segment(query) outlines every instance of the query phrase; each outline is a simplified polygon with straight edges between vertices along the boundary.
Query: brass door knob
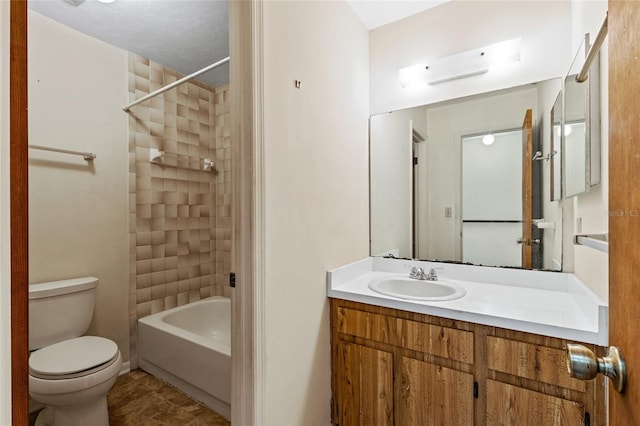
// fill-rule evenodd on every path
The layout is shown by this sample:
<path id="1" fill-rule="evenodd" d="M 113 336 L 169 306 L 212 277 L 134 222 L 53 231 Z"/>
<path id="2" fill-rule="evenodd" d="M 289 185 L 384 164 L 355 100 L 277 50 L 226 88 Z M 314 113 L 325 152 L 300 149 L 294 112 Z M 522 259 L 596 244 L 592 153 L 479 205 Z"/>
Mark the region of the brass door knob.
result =
<path id="1" fill-rule="evenodd" d="M 568 372 L 572 377 L 582 380 L 590 380 L 595 378 L 599 372 L 610 378 L 615 388 L 618 392 L 623 393 L 626 387 L 626 366 L 623 354 L 618 347 L 612 346 L 609 348 L 607 356 L 601 358 L 597 357 L 591 350 L 581 345 L 571 344 L 567 344 L 566 353 L 566 360 Z"/>

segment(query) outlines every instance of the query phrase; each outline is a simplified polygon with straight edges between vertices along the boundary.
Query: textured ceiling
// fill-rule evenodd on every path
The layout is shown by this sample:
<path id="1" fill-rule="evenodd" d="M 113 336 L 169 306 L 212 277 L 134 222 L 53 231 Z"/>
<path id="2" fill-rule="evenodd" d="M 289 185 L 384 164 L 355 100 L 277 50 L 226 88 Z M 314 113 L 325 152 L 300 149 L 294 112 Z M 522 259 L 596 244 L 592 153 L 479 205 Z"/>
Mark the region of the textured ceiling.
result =
<path id="1" fill-rule="evenodd" d="M 30 9 L 72 28 L 123 49 L 143 56 L 185 74 L 192 73 L 229 55 L 228 0 L 119 0 L 107 4 L 92 0 L 86 0 L 76 7 L 64 0 L 29 0 Z M 229 66 L 225 65 L 202 75 L 197 79 L 216 87 L 229 81 Z"/>
<path id="2" fill-rule="evenodd" d="M 30 9 L 72 28 L 123 49 L 143 56 L 185 74 L 190 74 L 229 55 L 228 0 L 117 0 L 112 3 L 102 3 L 95 0 L 71 0 L 79 4 L 75 6 L 64 0 L 29 0 Z M 441 4 L 448 0 L 350 0 L 349 4 L 367 28 L 372 29 Z M 229 64 L 201 75 L 198 79 L 215 87 L 229 82 Z"/>

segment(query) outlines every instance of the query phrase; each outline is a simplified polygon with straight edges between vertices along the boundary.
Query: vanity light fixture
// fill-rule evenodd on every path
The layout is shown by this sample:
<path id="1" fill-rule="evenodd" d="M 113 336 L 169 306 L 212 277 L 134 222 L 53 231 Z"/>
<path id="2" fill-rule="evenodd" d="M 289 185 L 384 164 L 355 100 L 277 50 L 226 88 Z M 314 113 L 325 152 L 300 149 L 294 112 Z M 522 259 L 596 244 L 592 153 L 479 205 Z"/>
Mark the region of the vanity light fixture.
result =
<path id="1" fill-rule="evenodd" d="M 426 63 L 399 69 L 399 79 L 402 87 L 427 84 L 433 85 L 487 73 L 494 68 L 520 61 L 521 39 L 517 38 L 474 49 L 438 59 Z"/>
<path id="2" fill-rule="evenodd" d="M 488 135 L 484 135 L 482 139 L 482 143 L 487 146 L 488 146 L 492 145 L 495 141 L 495 136 L 491 134 L 486 134 Z"/>

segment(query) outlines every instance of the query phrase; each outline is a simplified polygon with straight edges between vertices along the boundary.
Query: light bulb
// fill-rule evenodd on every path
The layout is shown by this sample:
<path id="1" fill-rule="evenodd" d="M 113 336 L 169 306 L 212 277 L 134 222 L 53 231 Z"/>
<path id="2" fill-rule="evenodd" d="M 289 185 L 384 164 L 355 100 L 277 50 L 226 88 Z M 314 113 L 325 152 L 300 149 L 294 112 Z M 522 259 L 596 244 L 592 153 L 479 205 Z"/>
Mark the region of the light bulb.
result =
<path id="1" fill-rule="evenodd" d="M 494 143 L 495 139 L 495 138 L 492 134 L 488 134 L 484 136 L 483 135 L 482 142 L 483 144 L 487 146 L 488 146 Z"/>
<path id="2" fill-rule="evenodd" d="M 572 132 L 572 126 L 570 124 L 566 124 L 564 129 L 565 133 L 565 136 L 569 136 Z"/>

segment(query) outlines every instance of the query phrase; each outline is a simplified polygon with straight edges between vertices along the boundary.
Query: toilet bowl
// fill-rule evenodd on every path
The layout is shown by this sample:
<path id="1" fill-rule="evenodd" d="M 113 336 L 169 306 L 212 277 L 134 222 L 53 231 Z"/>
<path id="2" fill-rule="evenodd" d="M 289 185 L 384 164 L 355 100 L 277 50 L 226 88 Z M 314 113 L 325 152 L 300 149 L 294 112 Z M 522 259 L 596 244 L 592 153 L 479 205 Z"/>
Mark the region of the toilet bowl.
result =
<path id="1" fill-rule="evenodd" d="M 114 342 L 96 336 L 85 336 L 61 342 L 34 352 L 30 358 L 29 391 L 31 397 L 49 407 L 45 420 L 35 424 L 109 426 L 106 395 L 115 382 L 122 365 L 122 357 Z"/>
<path id="2" fill-rule="evenodd" d="M 74 425 L 109 426 L 106 394 L 115 382 L 122 366 L 122 357 L 116 344 L 108 339 L 96 336 L 82 336 L 87 328 L 93 312 L 94 293 L 97 279 L 87 278 L 31 285 L 29 290 L 30 298 L 30 349 L 34 349 L 29 358 L 29 394 L 36 401 L 46 406 L 39 414 L 35 424 L 39 426 Z M 57 325 L 41 321 L 54 311 L 56 318 L 48 318 Z M 68 316 L 69 326 L 60 328 L 60 324 L 66 321 L 60 317 Z M 56 309 L 51 309 L 51 304 L 58 305 Z M 86 312 L 90 306 L 91 314 Z M 87 322 L 80 326 L 78 322 Z"/>

